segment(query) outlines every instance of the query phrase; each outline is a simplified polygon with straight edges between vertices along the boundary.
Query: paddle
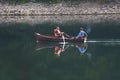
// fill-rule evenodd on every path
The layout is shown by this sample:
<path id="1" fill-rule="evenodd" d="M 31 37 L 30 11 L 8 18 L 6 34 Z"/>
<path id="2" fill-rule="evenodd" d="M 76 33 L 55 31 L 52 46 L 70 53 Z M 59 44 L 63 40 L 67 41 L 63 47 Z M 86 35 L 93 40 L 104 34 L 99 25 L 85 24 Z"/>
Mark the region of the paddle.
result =
<path id="1" fill-rule="evenodd" d="M 64 33 L 62 31 L 61 35 L 63 42 L 59 42 L 59 44 L 67 44 L 69 43 L 65 41 L 65 36 L 63 35 Z"/>
<path id="2" fill-rule="evenodd" d="M 65 38 L 62 32 L 62 37 L 64 45 L 65 43 Z"/>

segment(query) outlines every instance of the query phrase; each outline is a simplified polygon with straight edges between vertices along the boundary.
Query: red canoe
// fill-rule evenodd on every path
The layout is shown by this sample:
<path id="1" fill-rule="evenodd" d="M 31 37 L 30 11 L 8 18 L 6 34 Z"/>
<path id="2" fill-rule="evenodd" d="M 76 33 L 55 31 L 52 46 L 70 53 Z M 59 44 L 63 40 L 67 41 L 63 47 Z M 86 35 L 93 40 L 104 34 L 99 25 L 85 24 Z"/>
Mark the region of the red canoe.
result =
<path id="1" fill-rule="evenodd" d="M 39 33 L 35 33 L 36 38 L 38 42 L 41 41 L 54 42 L 65 42 L 63 41 L 68 42 L 86 42 L 86 38 L 82 39 L 68 38 L 64 37 L 66 38 L 60 37 L 62 38 L 57 38 L 53 36 L 40 34 Z"/>

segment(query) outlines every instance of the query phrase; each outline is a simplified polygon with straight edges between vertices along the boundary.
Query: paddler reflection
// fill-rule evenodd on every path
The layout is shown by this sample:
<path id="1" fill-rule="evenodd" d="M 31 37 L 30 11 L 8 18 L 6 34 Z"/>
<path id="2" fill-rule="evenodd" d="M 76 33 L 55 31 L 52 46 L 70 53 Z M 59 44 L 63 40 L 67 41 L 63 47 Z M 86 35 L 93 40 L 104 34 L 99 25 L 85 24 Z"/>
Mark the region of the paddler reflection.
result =
<path id="1" fill-rule="evenodd" d="M 64 52 L 69 46 L 70 45 L 66 45 L 65 43 L 63 44 L 61 45 L 63 46 L 55 46 L 54 50 L 55 50 L 54 54 L 58 56 L 60 56 L 62 52 Z"/>
<path id="2" fill-rule="evenodd" d="M 87 51 L 87 43 L 83 43 L 78 45 L 77 43 L 75 46 L 79 51 L 82 55 L 83 54 Z"/>
<path id="3" fill-rule="evenodd" d="M 80 55 L 87 55 L 88 59 L 91 59 L 92 55 L 93 54 L 89 53 L 86 52 L 88 47 L 87 43 L 83 43 L 79 45 L 75 44 L 77 45 L 75 45 L 78 50 L 80 53 Z"/>
<path id="4" fill-rule="evenodd" d="M 58 56 L 60 56 L 60 54 L 65 50 L 58 46 L 55 46 L 54 50 L 55 48 L 55 50 L 54 54 Z"/>
<path id="5" fill-rule="evenodd" d="M 87 50 L 88 45 L 86 44 L 88 43 L 80 43 L 78 44 L 69 44 L 65 45 L 67 44 L 63 44 L 60 46 L 55 46 L 54 49 L 55 50 L 54 54 L 58 56 L 60 56 L 62 52 L 63 53 L 68 47 L 76 47 L 82 56 L 83 55 L 84 55 Z"/>
<path id="6" fill-rule="evenodd" d="M 37 45 L 37 49 L 36 50 L 50 49 L 48 48 L 54 49 L 54 53 L 53 51 L 54 55 L 58 56 L 62 56 L 60 55 L 66 52 L 65 51 L 68 49 L 69 50 L 68 48 L 72 47 L 77 48 L 78 52 L 79 50 L 80 55 L 86 55 L 90 58 L 91 58 L 91 54 L 87 52 L 88 45 L 86 44 L 88 43 L 63 43 L 65 42 L 58 44 L 52 44 L 54 43 L 50 44 L 43 44 L 45 45 L 39 44 Z"/>

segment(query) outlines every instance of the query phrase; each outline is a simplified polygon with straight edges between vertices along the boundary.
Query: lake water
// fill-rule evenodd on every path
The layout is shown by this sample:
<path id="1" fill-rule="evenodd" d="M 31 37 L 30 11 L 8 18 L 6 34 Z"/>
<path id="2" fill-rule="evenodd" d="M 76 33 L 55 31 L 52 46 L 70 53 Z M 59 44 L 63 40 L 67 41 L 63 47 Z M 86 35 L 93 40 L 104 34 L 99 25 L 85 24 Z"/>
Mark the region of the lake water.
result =
<path id="1" fill-rule="evenodd" d="M 117 20 L 103 20 L 100 17 L 100 21 L 87 21 L 69 20 L 70 18 L 69 19 L 68 17 L 68 21 L 63 21 L 58 17 L 56 17 L 59 22 L 51 21 L 45 21 L 42 23 L 37 23 L 32 25 L 26 22 L 25 23 L 21 22 L 2 22 L 0 25 L 0 80 L 120 80 L 120 28 L 120 24 L 119 19 Z M 87 42 L 83 44 L 79 43 L 68 43 L 64 44 L 56 43 L 36 43 L 36 38 L 35 40 L 34 32 L 38 32 L 44 34 L 49 34 L 53 35 L 53 30 L 56 26 L 60 26 L 61 30 L 67 33 L 72 36 L 76 36 L 78 34 L 80 26 L 81 27 L 83 27 L 88 34 L 88 40 Z M 58 53 L 57 50 L 58 48 L 63 50 L 62 51 L 61 53 Z M 80 18 L 79 16 L 76 18 Z M 44 19 L 43 17 L 41 20 Z"/>

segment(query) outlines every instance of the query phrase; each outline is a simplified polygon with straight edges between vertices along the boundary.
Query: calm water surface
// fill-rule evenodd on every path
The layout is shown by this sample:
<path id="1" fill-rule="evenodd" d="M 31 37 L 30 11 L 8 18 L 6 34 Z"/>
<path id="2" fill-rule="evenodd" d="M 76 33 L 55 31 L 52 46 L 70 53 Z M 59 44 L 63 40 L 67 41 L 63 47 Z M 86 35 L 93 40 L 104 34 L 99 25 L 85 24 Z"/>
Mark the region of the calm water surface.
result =
<path id="1" fill-rule="evenodd" d="M 47 22 L 34 25 L 30 25 L 26 23 L 14 23 L 14 22 L 9 24 L 3 23 L 0 24 L 0 80 L 120 80 L 120 27 L 120 23 L 116 22 L 107 21 L 95 23 L 90 23 L 88 24 L 75 21 L 69 22 L 64 24 L 50 21 L 51 22 Z M 61 30 L 67 33 L 72 36 L 76 36 L 79 31 L 79 29 L 81 26 L 85 29 L 89 36 L 88 37 L 88 42 L 83 44 L 79 43 L 68 43 L 64 45 L 59 43 L 42 43 L 36 44 L 35 39 L 34 32 L 38 32 L 44 34 L 49 34 L 53 35 L 53 29 L 54 29 L 56 25 L 60 26 Z M 57 53 L 58 48 L 62 49 L 62 53 Z"/>

